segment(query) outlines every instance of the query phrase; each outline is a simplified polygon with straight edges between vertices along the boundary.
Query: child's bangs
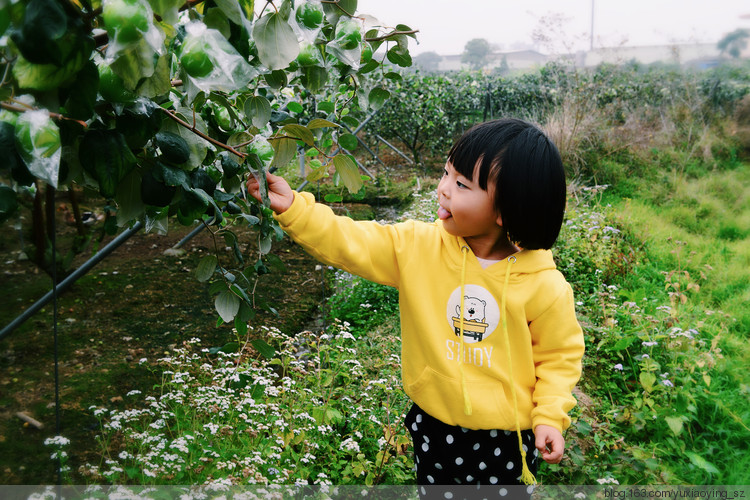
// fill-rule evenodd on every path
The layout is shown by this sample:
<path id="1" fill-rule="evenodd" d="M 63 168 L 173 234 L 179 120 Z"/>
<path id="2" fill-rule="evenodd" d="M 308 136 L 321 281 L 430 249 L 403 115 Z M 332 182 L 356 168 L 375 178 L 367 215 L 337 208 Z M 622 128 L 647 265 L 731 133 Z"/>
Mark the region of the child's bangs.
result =
<path id="1" fill-rule="evenodd" d="M 488 179 L 492 170 L 493 164 L 498 164 L 498 158 L 496 158 L 496 152 L 483 141 L 474 136 L 467 134 L 456 142 L 448 154 L 448 160 L 456 171 L 466 178 L 471 181 L 475 181 L 474 174 L 478 163 L 480 166 L 477 180 L 476 181 L 481 189 L 487 190 L 488 183 Z"/>

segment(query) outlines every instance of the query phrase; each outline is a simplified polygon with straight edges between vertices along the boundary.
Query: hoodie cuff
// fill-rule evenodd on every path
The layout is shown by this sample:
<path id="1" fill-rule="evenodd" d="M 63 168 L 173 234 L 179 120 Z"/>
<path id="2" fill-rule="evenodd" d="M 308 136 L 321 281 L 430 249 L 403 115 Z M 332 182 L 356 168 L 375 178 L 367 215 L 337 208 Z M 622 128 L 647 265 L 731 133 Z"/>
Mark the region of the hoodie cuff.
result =
<path id="1" fill-rule="evenodd" d="M 294 197 L 293 203 L 287 210 L 280 214 L 273 213 L 274 219 L 279 223 L 282 228 L 287 227 L 303 213 L 308 206 L 315 203 L 314 196 L 310 193 L 306 192 L 300 193 L 296 191 L 293 191 Z"/>
<path id="2" fill-rule="evenodd" d="M 535 430 L 538 425 L 545 425 L 550 426 L 556 429 L 561 433 L 570 425 L 570 419 L 566 419 L 567 422 L 549 418 L 543 417 L 538 417 L 533 419 L 532 430 Z"/>

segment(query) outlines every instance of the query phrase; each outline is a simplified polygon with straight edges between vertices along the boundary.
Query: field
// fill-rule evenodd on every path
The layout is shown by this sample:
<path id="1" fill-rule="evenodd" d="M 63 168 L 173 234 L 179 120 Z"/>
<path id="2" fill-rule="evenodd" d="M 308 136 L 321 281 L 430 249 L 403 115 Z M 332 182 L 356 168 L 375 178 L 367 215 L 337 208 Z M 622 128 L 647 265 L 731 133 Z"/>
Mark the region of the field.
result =
<path id="1" fill-rule="evenodd" d="M 253 294 L 277 312 L 258 307 L 245 334 L 217 321 L 210 285 L 194 279 L 205 255 L 233 252 L 205 230 L 185 245 L 183 255 L 164 255 L 190 228 L 175 228 L 165 236 L 138 234 L 60 297 L 57 307 L 60 437 L 55 438 L 55 382 L 53 313 L 51 304 L 0 343 L 0 484 L 53 484 L 59 477 L 68 484 L 253 484 L 306 482 L 328 484 L 413 484 L 411 445 L 401 422 L 408 403 L 399 385 L 399 350 L 396 291 L 319 266 L 286 239 L 274 243 L 273 252 L 283 264 L 259 276 Z M 748 88 L 747 70 L 702 74 L 605 68 L 592 75 L 568 73 L 552 67 L 533 76 L 495 81 L 492 115 L 511 114 L 537 120 L 557 141 L 569 169 L 569 204 L 563 231 L 555 249 L 558 266 L 574 287 L 587 350 L 564 462 L 540 470 L 539 479 L 544 484 L 748 484 L 750 463 L 742 444 L 750 438 L 750 387 L 747 375 L 750 285 L 750 162 L 739 138 L 735 111 Z M 482 117 L 481 96 L 468 90 L 487 75 L 437 77 L 413 75 L 405 77 L 399 106 L 385 107 L 371 128 L 408 150 L 418 165 L 406 167 L 394 155 L 380 168 L 362 150 L 356 155 L 379 175 L 354 196 L 328 182 L 308 188 L 352 217 L 397 220 L 404 217 L 434 219 L 436 185 L 446 142 L 465 126 L 451 116 Z M 0 244 L 4 264 L 1 323 L 6 324 L 50 287 L 50 276 L 19 256 L 21 237 L 7 230 Z M 448 94 L 437 105 L 411 99 L 413 88 L 440 84 L 475 103 L 469 114 Z M 243 253 L 256 255 L 258 238 L 253 228 L 236 228 Z M 59 218 L 60 245 L 70 248 L 74 231 Z M 301 180 L 294 163 L 280 170 L 296 186 Z M 21 411 L 44 424 L 41 430 L 17 417 Z M 92 246 L 75 257 L 73 268 L 91 255 Z"/>

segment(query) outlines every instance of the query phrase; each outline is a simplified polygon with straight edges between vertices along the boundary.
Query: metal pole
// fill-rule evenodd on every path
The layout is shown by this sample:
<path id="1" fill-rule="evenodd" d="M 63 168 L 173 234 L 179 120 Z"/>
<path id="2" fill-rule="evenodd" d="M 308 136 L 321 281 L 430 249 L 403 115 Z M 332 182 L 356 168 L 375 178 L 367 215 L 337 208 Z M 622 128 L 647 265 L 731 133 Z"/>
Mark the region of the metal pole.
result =
<path id="1" fill-rule="evenodd" d="M 82 276 L 143 227 L 142 221 L 137 221 L 133 226 L 119 235 L 87 261 L 57 285 L 56 291 L 58 295 L 63 292 Z M 51 290 L 9 324 L 0 331 L 0 341 L 37 312 L 54 298 L 55 290 Z"/>
<path id="2" fill-rule="evenodd" d="M 410 164 L 414 164 L 414 161 L 399 150 L 379 135 L 376 135 L 376 138 L 381 141 L 410 163 Z"/>

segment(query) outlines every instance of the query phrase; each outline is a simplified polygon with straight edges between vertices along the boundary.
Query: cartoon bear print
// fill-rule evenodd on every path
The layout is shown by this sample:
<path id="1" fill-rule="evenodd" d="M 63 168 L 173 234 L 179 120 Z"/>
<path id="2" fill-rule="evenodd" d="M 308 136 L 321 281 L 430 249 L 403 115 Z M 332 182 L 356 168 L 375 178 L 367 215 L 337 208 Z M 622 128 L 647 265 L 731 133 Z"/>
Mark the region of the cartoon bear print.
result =
<path id="1" fill-rule="evenodd" d="M 464 319 L 473 321 L 484 322 L 485 318 L 485 312 L 486 302 L 478 298 L 474 297 L 464 296 Z M 456 313 L 457 317 L 461 317 L 460 310 L 460 305 L 456 305 Z"/>

